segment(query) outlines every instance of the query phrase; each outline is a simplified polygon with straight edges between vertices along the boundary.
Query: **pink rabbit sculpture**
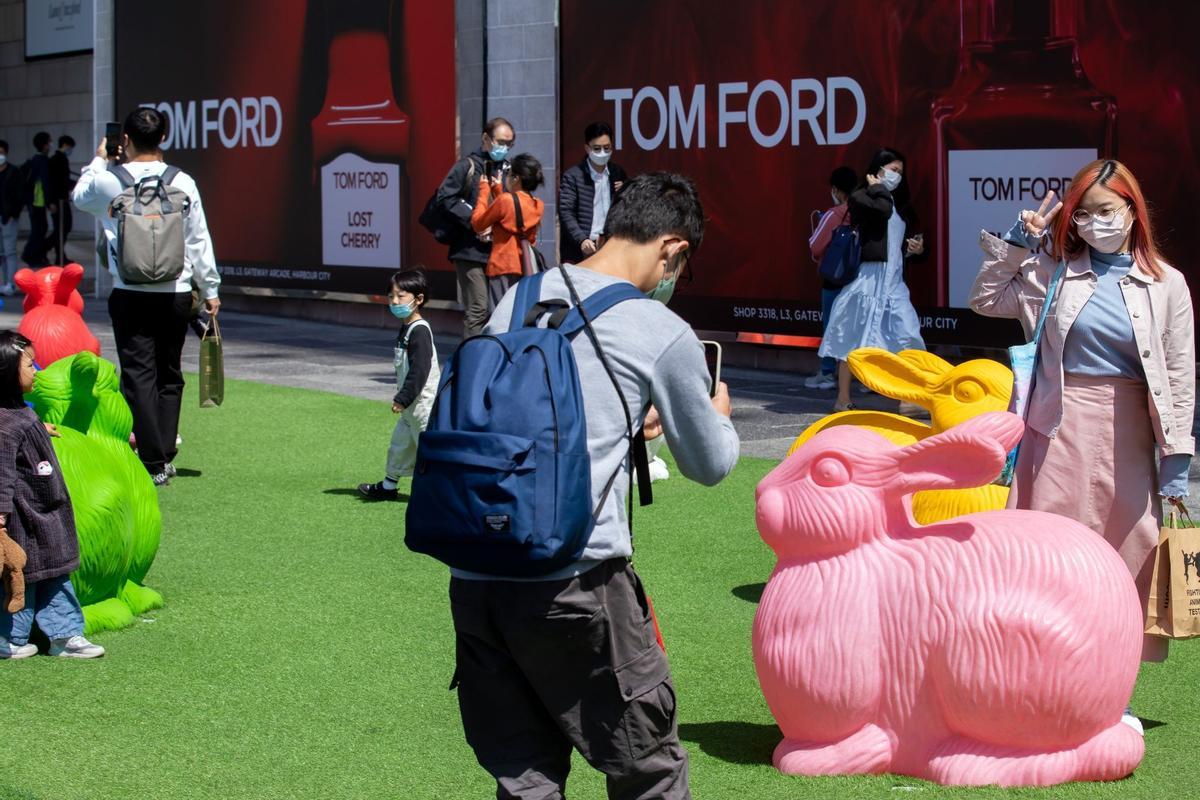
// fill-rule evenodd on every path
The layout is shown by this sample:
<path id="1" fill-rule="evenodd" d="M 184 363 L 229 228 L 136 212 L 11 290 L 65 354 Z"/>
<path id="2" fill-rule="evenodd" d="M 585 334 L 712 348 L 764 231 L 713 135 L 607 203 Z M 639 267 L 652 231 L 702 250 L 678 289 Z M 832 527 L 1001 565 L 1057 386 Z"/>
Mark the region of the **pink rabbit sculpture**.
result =
<path id="1" fill-rule="evenodd" d="M 894 772 L 954 785 L 1044 786 L 1068 781 L 1117 779 L 1129 775 L 1144 757 L 1144 738 L 1120 720 L 1134 688 L 1142 644 L 1142 612 L 1131 575 L 1113 548 L 1088 528 L 1072 520 L 1039 511 L 989 510 L 922 526 L 912 518 L 911 499 L 916 491 L 977 486 L 992 480 L 1023 431 L 1018 416 L 993 411 L 902 448 L 876 434 L 853 426 L 834 427 L 818 434 L 764 478 L 757 488 L 757 527 L 779 559 L 763 595 L 753 626 L 753 654 L 763 694 L 785 738 L 774 751 L 773 765 L 786 774 L 834 775 Z"/>

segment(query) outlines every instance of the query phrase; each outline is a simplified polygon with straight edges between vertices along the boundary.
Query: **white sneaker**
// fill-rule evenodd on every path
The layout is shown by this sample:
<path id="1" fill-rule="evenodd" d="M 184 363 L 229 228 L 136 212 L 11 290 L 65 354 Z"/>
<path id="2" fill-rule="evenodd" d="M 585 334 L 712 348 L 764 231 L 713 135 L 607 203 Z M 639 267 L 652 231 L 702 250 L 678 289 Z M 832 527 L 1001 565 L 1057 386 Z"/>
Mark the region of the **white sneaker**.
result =
<path id="1" fill-rule="evenodd" d="M 805 388 L 816 388 L 817 386 L 825 377 L 823 373 L 818 372 L 804 379 L 804 384 Z"/>
<path id="2" fill-rule="evenodd" d="M 1129 726 L 1140 735 L 1145 736 L 1143 725 L 1139 718 L 1134 714 L 1131 706 L 1126 708 L 1120 721 Z"/>
<path id="3" fill-rule="evenodd" d="M 39 652 L 37 646 L 31 643 L 27 643 L 23 645 L 15 645 L 5 640 L 0 640 L 0 659 L 6 659 L 15 660 L 27 658 L 35 655 Z"/>
<path id="4" fill-rule="evenodd" d="M 16 290 L 13 284 L 11 282 L 0 285 L 0 295 L 5 296 L 12 296 L 16 294 Z"/>
<path id="5" fill-rule="evenodd" d="M 80 634 L 66 639 L 55 639 L 51 641 L 49 652 L 50 656 L 81 658 L 96 658 L 104 655 L 106 651 L 102 646 L 93 644 Z"/>
<path id="6" fill-rule="evenodd" d="M 668 479 L 670 475 L 668 467 L 663 459 L 656 457 L 649 461 L 649 476 L 652 483 Z"/>

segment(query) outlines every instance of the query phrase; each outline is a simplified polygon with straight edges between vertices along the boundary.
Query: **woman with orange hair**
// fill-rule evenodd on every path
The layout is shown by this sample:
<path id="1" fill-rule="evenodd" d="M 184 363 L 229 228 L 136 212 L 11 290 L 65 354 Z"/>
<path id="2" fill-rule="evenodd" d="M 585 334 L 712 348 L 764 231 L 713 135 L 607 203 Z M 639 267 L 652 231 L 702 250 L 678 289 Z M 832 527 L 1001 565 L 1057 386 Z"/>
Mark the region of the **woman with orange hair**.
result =
<path id="1" fill-rule="evenodd" d="M 1160 258 L 1143 194 L 1134 175 L 1120 162 L 1108 159 L 1087 164 L 1074 178 L 1062 202 L 1052 205 L 1048 194 L 1037 211 L 1025 210 L 1003 240 L 982 232 L 981 241 L 986 257 L 968 300 L 974 310 L 987 316 L 1017 318 L 1031 335 L 1051 283 L 1056 284 L 1039 347 L 1039 363 L 1009 502 L 1011 507 L 1049 511 L 1076 519 L 1097 531 L 1117 549 L 1132 573 L 1144 603 L 1147 596 L 1162 513 L 1160 497 L 1178 503 L 1187 493 L 1188 468 L 1194 451 L 1193 425 L 1195 366 L 1191 294 L 1183 275 Z M 1142 660 L 1163 660 L 1166 655 L 1166 640 L 1146 637 Z"/>

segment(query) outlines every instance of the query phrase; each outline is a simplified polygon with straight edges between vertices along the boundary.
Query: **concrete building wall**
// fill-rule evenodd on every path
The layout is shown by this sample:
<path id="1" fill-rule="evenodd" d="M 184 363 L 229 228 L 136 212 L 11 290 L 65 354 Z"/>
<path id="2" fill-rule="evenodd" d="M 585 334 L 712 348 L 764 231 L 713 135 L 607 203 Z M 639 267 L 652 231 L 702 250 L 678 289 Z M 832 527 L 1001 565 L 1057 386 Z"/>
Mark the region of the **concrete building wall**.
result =
<path id="1" fill-rule="evenodd" d="M 71 159 L 72 170 L 77 173 L 90 159 L 95 148 L 93 121 L 93 56 L 89 54 L 47 58 L 27 62 L 24 58 L 25 0 L 0 0 L 0 139 L 6 140 L 10 145 L 9 162 L 19 166 L 33 154 L 32 138 L 38 131 L 45 130 L 53 136 L 52 150 L 57 147 L 57 138 L 64 134 L 72 136 L 77 143 Z M 83 257 L 90 247 L 73 244 L 79 239 L 92 240 L 93 218 L 75 210 L 71 257 Z M 111 7 L 113 0 L 98 0 L 97 5 Z M 28 219 L 22 214 L 21 229 L 27 229 Z"/>
<path id="2" fill-rule="evenodd" d="M 460 144 L 465 152 L 477 147 L 483 121 L 500 115 L 513 123 L 517 136 L 512 155 L 529 152 L 541 161 L 547 184 L 536 193 L 547 205 L 538 246 L 550 261 L 555 258 L 557 231 L 555 213 L 558 167 L 557 115 L 558 37 L 558 3 L 554 0 L 456 0 L 456 11 Z M 486 22 L 486 66 L 484 59 L 484 31 Z"/>

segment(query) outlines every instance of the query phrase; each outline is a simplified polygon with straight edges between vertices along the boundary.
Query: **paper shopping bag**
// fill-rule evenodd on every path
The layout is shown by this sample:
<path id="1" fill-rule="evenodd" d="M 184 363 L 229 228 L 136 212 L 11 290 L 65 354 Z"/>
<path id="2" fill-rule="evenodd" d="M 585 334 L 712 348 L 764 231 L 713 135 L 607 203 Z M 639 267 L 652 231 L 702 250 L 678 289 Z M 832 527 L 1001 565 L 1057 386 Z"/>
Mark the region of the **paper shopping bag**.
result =
<path id="1" fill-rule="evenodd" d="M 1200 542 L 1200 529 L 1195 528 L 1185 510 L 1183 520 L 1173 509 L 1161 528 L 1147 604 L 1146 633 L 1176 639 L 1200 638 Z"/>
<path id="2" fill-rule="evenodd" d="M 217 316 L 214 315 L 209 326 L 201 340 L 200 347 L 199 380 L 200 408 L 219 407 L 223 403 L 224 389 L 223 349 Z"/>

